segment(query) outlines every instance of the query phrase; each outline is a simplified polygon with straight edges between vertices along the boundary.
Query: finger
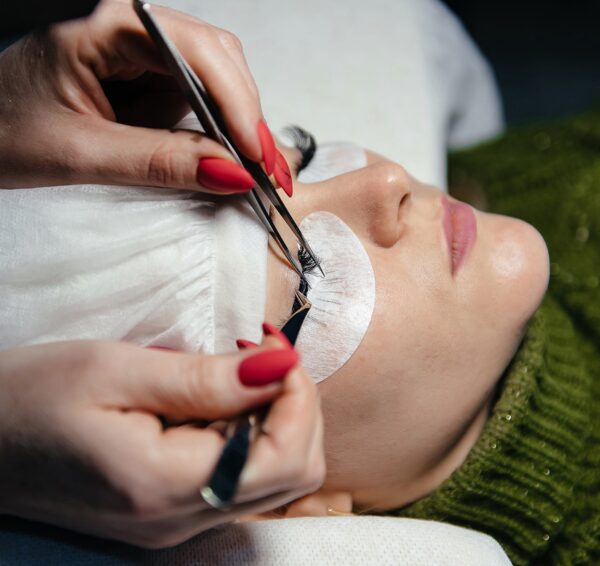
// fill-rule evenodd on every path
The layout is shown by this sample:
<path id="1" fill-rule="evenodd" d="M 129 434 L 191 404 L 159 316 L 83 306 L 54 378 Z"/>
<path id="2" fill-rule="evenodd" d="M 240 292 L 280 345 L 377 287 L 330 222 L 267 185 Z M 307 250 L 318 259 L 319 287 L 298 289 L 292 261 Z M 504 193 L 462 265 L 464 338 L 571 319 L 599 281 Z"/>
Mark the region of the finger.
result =
<path id="1" fill-rule="evenodd" d="M 226 30 L 218 28 L 218 38 L 224 48 L 237 66 L 240 72 L 246 81 L 248 88 L 259 101 L 260 99 L 258 89 L 245 57 L 242 44 L 237 37 Z"/>
<path id="2" fill-rule="evenodd" d="M 104 405 L 129 410 L 136 409 L 180 419 L 222 420 L 230 418 L 273 399 L 281 391 L 283 378 L 297 362 L 297 355 L 279 345 L 277 340 L 272 339 L 266 346 L 229 355 L 208 355 L 181 353 L 144 349 L 128 344 L 96 343 L 97 352 L 92 355 L 91 366 L 99 366 L 109 376 L 102 387 Z M 258 374 L 258 379 L 253 382 L 247 378 L 246 369 Z M 94 362 L 95 357 L 103 360 Z"/>
<path id="3" fill-rule="evenodd" d="M 245 169 L 233 161 L 231 154 L 222 146 L 198 132 L 186 131 L 171 131 L 129 126 L 109 121 L 97 116 L 83 116 L 75 123 L 69 123 L 72 150 L 68 158 L 72 166 L 72 178 L 78 182 L 124 185 L 135 185 L 194 190 L 216 194 L 234 194 L 248 192 L 254 185 L 254 180 Z"/>
<path id="4" fill-rule="evenodd" d="M 256 91 L 249 86 L 248 79 L 230 55 L 231 51 L 239 45 L 238 39 L 230 33 L 226 42 L 232 45 L 225 49 L 220 38 L 228 33 L 200 21 L 167 8 L 153 6 L 152 10 L 160 25 L 195 71 L 223 113 L 226 124 L 236 144 L 245 155 L 255 161 L 260 162 L 265 156 L 274 161 L 274 155 L 263 156 L 264 150 L 272 151 L 270 142 L 265 148 L 265 138 L 272 138 L 270 132 L 263 133 L 263 142 L 259 135 L 259 125 L 262 120 L 262 112 Z M 97 31 L 114 56 L 154 72 L 166 72 L 165 64 L 130 5 L 119 3 L 107 3 L 104 10 L 99 10 L 92 23 L 92 29 Z M 272 168 L 267 168 L 268 173 L 272 173 Z"/>
<path id="5" fill-rule="evenodd" d="M 176 516 L 147 521 L 135 526 L 128 524 L 121 526 L 117 523 L 117 527 L 112 532 L 111 538 L 120 540 L 146 548 L 153 549 L 172 547 L 181 543 L 211 528 L 230 523 L 238 518 L 267 512 L 277 508 L 301 496 L 301 494 L 292 491 L 275 495 L 250 503 L 237 506 L 230 511 L 224 512 L 211 509 L 204 509 L 183 513 Z M 126 532 L 128 537 L 123 537 Z"/>
<path id="6" fill-rule="evenodd" d="M 162 430 L 157 421 L 150 415 L 135 411 L 103 411 L 95 421 L 95 428 L 103 429 L 92 436 L 96 444 L 110 447 L 110 451 L 105 451 L 103 456 L 96 456 L 96 460 L 101 460 L 103 469 L 108 470 L 111 477 L 119 478 L 120 483 L 124 485 L 136 514 L 145 521 L 176 516 L 204 509 L 210 509 L 199 493 L 209 482 L 225 443 L 223 436 L 214 430 L 186 425 Z M 251 501 L 259 499 L 257 494 Z"/>
<path id="7" fill-rule="evenodd" d="M 272 167 L 268 163 L 272 156 L 265 154 L 272 149 L 267 148 L 259 130 L 263 117 L 257 90 L 251 87 L 246 72 L 242 71 L 238 63 L 231 56 L 232 51 L 241 51 L 241 45 L 235 35 L 213 28 L 204 27 L 202 36 L 198 32 L 198 23 L 172 21 L 173 26 L 168 26 L 180 51 L 201 80 L 223 114 L 227 128 L 238 148 L 248 157 L 256 162 L 265 161 L 268 173 L 272 174 Z"/>
<path id="8" fill-rule="evenodd" d="M 307 459 L 312 449 L 315 434 L 319 434 L 320 407 L 315 386 L 301 368 L 296 368 L 285 380 L 283 389 L 272 405 L 264 425 L 268 433 L 259 436 L 251 449 L 248 460 L 240 481 L 240 486 L 236 500 L 245 501 L 268 495 L 274 492 L 296 489 L 306 486 L 310 487 L 315 482 L 307 465 Z"/>

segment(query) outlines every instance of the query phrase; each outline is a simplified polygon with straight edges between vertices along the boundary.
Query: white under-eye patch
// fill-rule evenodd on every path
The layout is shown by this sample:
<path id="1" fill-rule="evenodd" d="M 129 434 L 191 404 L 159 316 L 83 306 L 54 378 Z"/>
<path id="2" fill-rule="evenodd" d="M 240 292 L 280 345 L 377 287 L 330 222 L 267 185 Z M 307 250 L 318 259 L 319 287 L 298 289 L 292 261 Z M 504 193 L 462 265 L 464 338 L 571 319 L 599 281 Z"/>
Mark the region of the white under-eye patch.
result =
<path id="1" fill-rule="evenodd" d="M 315 154 L 313 158 L 308 165 L 298 176 L 298 180 L 303 183 L 315 183 L 365 167 L 367 164 L 367 156 L 365 150 L 361 147 L 355 144 L 348 142 L 331 142 L 318 144 Z"/>
<path id="2" fill-rule="evenodd" d="M 305 169 L 298 174 L 298 181 L 304 183 L 314 183 L 323 181 L 367 166 L 367 155 L 364 148 L 350 142 L 328 142 L 317 144 L 315 154 Z M 289 128 L 284 128 L 278 132 L 277 136 L 279 141 L 288 147 L 292 148 L 296 147 L 296 141 Z"/>
<path id="3" fill-rule="evenodd" d="M 343 221 L 332 213 L 319 211 L 311 214 L 301 222 L 301 229 L 321 263 L 325 277 L 317 270 L 306 275 L 310 287 L 308 297 L 312 307 L 303 323 L 296 342 L 296 347 L 302 356 L 302 363 L 314 380 L 319 382 L 330 376 L 344 365 L 355 352 L 365 335 L 371 320 L 375 303 L 375 279 L 371 262 L 359 239 Z"/>

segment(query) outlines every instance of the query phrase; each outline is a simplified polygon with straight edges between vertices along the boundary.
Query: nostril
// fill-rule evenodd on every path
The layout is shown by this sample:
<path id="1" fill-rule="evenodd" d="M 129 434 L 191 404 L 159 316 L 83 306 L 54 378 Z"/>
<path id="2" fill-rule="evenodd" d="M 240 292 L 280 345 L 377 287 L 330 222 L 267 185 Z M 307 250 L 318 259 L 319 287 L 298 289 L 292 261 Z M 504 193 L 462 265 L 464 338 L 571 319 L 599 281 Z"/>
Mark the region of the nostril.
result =
<path id="1" fill-rule="evenodd" d="M 409 192 L 405 192 L 407 193 L 404 193 L 399 202 L 398 207 L 398 221 L 402 220 L 402 215 L 403 217 L 404 210 L 408 204 L 410 197 L 411 193 Z"/>

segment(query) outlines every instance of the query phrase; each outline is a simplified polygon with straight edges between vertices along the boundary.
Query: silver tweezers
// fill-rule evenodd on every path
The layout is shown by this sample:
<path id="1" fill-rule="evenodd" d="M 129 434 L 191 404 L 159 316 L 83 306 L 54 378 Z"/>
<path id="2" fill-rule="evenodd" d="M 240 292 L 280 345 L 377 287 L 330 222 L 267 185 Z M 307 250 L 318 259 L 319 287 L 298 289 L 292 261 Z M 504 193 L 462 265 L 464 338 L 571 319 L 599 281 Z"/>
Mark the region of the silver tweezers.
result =
<path id="1" fill-rule="evenodd" d="M 302 268 L 298 260 L 290 251 L 258 194 L 257 189 L 261 189 L 273 206 L 285 221 L 302 247 L 306 250 L 320 271 L 324 274 L 319 262 L 299 228 L 277 193 L 269 178 L 260 166 L 247 158 L 239 151 L 229 136 L 223 119 L 216 105 L 195 73 L 174 44 L 162 30 L 152 13 L 150 4 L 141 0 L 133 0 L 134 9 L 162 55 L 168 67 L 208 136 L 227 148 L 234 157 L 251 175 L 255 182 L 255 187 L 245 195 L 263 225 L 276 242 L 294 270 L 303 278 Z"/>

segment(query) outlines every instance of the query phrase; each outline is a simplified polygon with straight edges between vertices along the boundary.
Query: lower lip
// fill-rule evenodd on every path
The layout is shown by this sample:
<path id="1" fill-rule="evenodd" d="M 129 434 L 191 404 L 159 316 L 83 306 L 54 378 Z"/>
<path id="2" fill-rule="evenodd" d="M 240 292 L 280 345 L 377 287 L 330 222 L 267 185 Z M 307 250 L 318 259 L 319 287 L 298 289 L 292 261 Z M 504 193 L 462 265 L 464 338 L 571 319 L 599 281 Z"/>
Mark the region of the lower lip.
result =
<path id="1" fill-rule="evenodd" d="M 452 202 L 444 196 L 442 199 L 442 203 L 444 210 L 443 227 L 446 238 L 450 260 L 450 268 L 453 277 L 464 263 L 477 238 L 477 224 L 474 212 L 470 206 L 460 202 Z"/>

